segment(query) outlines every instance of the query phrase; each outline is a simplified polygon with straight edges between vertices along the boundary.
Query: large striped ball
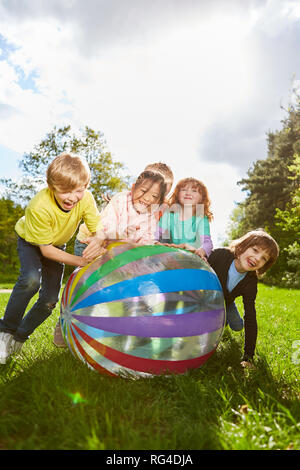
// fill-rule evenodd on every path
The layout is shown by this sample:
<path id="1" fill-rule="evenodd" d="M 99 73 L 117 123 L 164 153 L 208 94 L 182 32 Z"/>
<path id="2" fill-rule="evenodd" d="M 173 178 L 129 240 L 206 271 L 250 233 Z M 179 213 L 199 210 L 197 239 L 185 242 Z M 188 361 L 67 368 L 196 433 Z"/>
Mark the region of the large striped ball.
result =
<path id="1" fill-rule="evenodd" d="M 70 277 L 63 292 L 61 306 L 61 327 L 66 342 L 74 355 L 98 372 L 110 375 L 147 376 L 165 373 L 183 373 L 189 369 L 199 368 L 213 353 L 219 342 L 224 328 L 225 318 L 224 300 L 221 286 L 215 272 L 196 255 L 185 250 L 160 245 L 140 246 L 120 242 L 116 242 L 109 245 L 106 253 L 85 267 L 74 271 Z"/>

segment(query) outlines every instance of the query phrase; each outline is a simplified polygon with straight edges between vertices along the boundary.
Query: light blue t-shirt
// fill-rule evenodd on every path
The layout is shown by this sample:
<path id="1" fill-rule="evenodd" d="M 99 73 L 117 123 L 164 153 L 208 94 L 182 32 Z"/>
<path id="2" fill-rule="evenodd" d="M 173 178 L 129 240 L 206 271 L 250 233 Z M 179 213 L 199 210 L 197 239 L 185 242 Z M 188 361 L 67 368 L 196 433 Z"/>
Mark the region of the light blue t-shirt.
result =
<path id="1" fill-rule="evenodd" d="M 186 220 L 180 220 L 178 212 L 165 212 L 159 222 L 159 240 L 164 243 L 172 243 L 176 244 L 187 243 L 197 248 L 201 247 L 206 237 L 210 237 L 210 231 L 209 220 L 207 216 L 202 217 L 194 216 Z"/>
<path id="2" fill-rule="evenodd" d="M 240 281 L 245 277 L 247 273 L 239 273 L 236 269 L 234 261 L 232 261 L 231 265 L 228 272 L 227 284 L 227 288 L 230 293 Z"/>

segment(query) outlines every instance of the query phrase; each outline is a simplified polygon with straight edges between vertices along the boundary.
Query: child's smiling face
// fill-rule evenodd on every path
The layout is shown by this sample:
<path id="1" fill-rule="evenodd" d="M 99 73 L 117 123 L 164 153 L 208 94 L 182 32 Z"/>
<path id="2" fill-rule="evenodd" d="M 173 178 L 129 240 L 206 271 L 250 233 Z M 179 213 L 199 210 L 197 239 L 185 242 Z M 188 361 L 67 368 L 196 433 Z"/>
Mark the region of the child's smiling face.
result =
<path id="1" fill-rule="evenodd" d="M 196 185 L 192 183 L 188 183 L 181 188 L 180 189 L 178 193 L 178 200 L 179 204 L 184 205 L 193 205 L 193 206 L 201 203 L 202 199 L 202 197 L 200 193 L 199 194 L 199 189 Z"/>
<path id="2" fill-rule="evenodd" d="M 53 191 L 56 200 L 59 205 L 63 210 L 68 211 L 72 210 L 76 205 L 83 197 L 85 193 L 86 187 L 82 186 L 80 187 L 73 189 L 75 190 L 68 191 L 55 187 Z"/>
<path id="3" fill-rule="evenodd" d="M 151 206 L 153 204 L 158 204 L 160 197 L 161 188 L 159 183 L 153 183 L 149 180 L 145 180 L 137 187 L 133 186 L 132 195 L 133 205 L 136 211 L 140 213 L 144 213 L 148 211 L 150 212 Z"/>
<path id="4" fill-rule="evenodd" d="M 241 273 L 251 271 L 257 271 L 262 268 L 265 264 L 270 258 L 268 251 L 257 245 L 253 245 L 248 248 L 242 253 L 241 253 L 239 257 L 235 259 L 235 264 L 237 271 Z"/>

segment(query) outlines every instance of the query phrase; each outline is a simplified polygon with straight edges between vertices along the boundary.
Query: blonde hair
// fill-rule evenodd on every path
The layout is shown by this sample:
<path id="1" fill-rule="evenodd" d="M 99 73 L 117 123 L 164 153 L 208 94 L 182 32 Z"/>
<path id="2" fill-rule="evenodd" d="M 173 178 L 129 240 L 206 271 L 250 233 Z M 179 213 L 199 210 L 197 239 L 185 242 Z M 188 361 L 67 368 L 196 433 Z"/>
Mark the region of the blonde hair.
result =
<path id="1" fill-rule="evenodd" d="M 48 167 L 46 175 L 47 179 L 47 183 L 50 189 L 54 190 L 55 187 L 61 190 L 73 190 L 81 186 L 88 187 L 90 180 L 90 170 L 88 165 L 86 159 L 73 153 L 63 152 L 52 161 Z"/>
<path id="2" fill-rule="evenodd" d="M 257 274 L 260 275 L 264 274 L 275 262 L 279 255 L 279 247 L 277 243 L 274 238 L 262 229 L 260 228 L 255 230 L 254 230 L 247 233 L 243 236 L 238 239 L 232 241 L 228 248 L 234 253 L 236 258 L 240 256 L 243 253 L 250 247 L 255 245 L 267 251 L 269 259 L 261 268 L 257 270 Z"/>
<path id="3" fill-rule="evenodd" d="M 185 186 L 190 183 L 196 186 L 200 195 L 202 196 L 201 203 L 204 207 L 204 215 L 208 217 L 209 221 L 213 220 L 213 215 L 210 209 L 211 202 L 208 193 L 206 186 L 200 181 L 192 177 L 188 177 L 180 180 L 177 184 L 172 195 L 171 196 L 168 201 L 168 203 L 171 207 L 174 204 L 179 204 L 178 196 L 181 189 Z"/>
<path id="4" fill-rule="evenodd" d="M 161 174 L 164 178 L 167 184 L 172 183 L 173 185 L 174 177 L 173 173 L 170 167 L 166 164 L 162 162 L 158 162 L 156 163 L 150 164 L 146 166 L 144 171 L 152 171 L 152 172 Z"/>

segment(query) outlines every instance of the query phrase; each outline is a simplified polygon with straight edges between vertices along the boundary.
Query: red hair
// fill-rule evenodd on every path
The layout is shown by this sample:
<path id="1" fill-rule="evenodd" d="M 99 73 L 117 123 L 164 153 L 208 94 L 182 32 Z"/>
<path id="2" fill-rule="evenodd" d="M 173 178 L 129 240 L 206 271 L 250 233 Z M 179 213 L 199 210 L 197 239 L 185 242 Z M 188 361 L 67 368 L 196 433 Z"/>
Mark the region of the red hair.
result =
<path id="1" fill-rule="evenodd" d="M 208 217 L 209 221 L 213 220 L 213 215 L 210 209 L 211 203 L 206 186 L 200 181 L 192 177 L 188 177 L 180 180 L 177 184 L 172 194 L 168 200 L 169 207 L 175 204 L 179 204 L 178 195 L 180 190 L 185 186 L 190 183 L 196 187 L 198 191 L 201 196 L 201 202 L 204 206 L 204 215 Z"/>

